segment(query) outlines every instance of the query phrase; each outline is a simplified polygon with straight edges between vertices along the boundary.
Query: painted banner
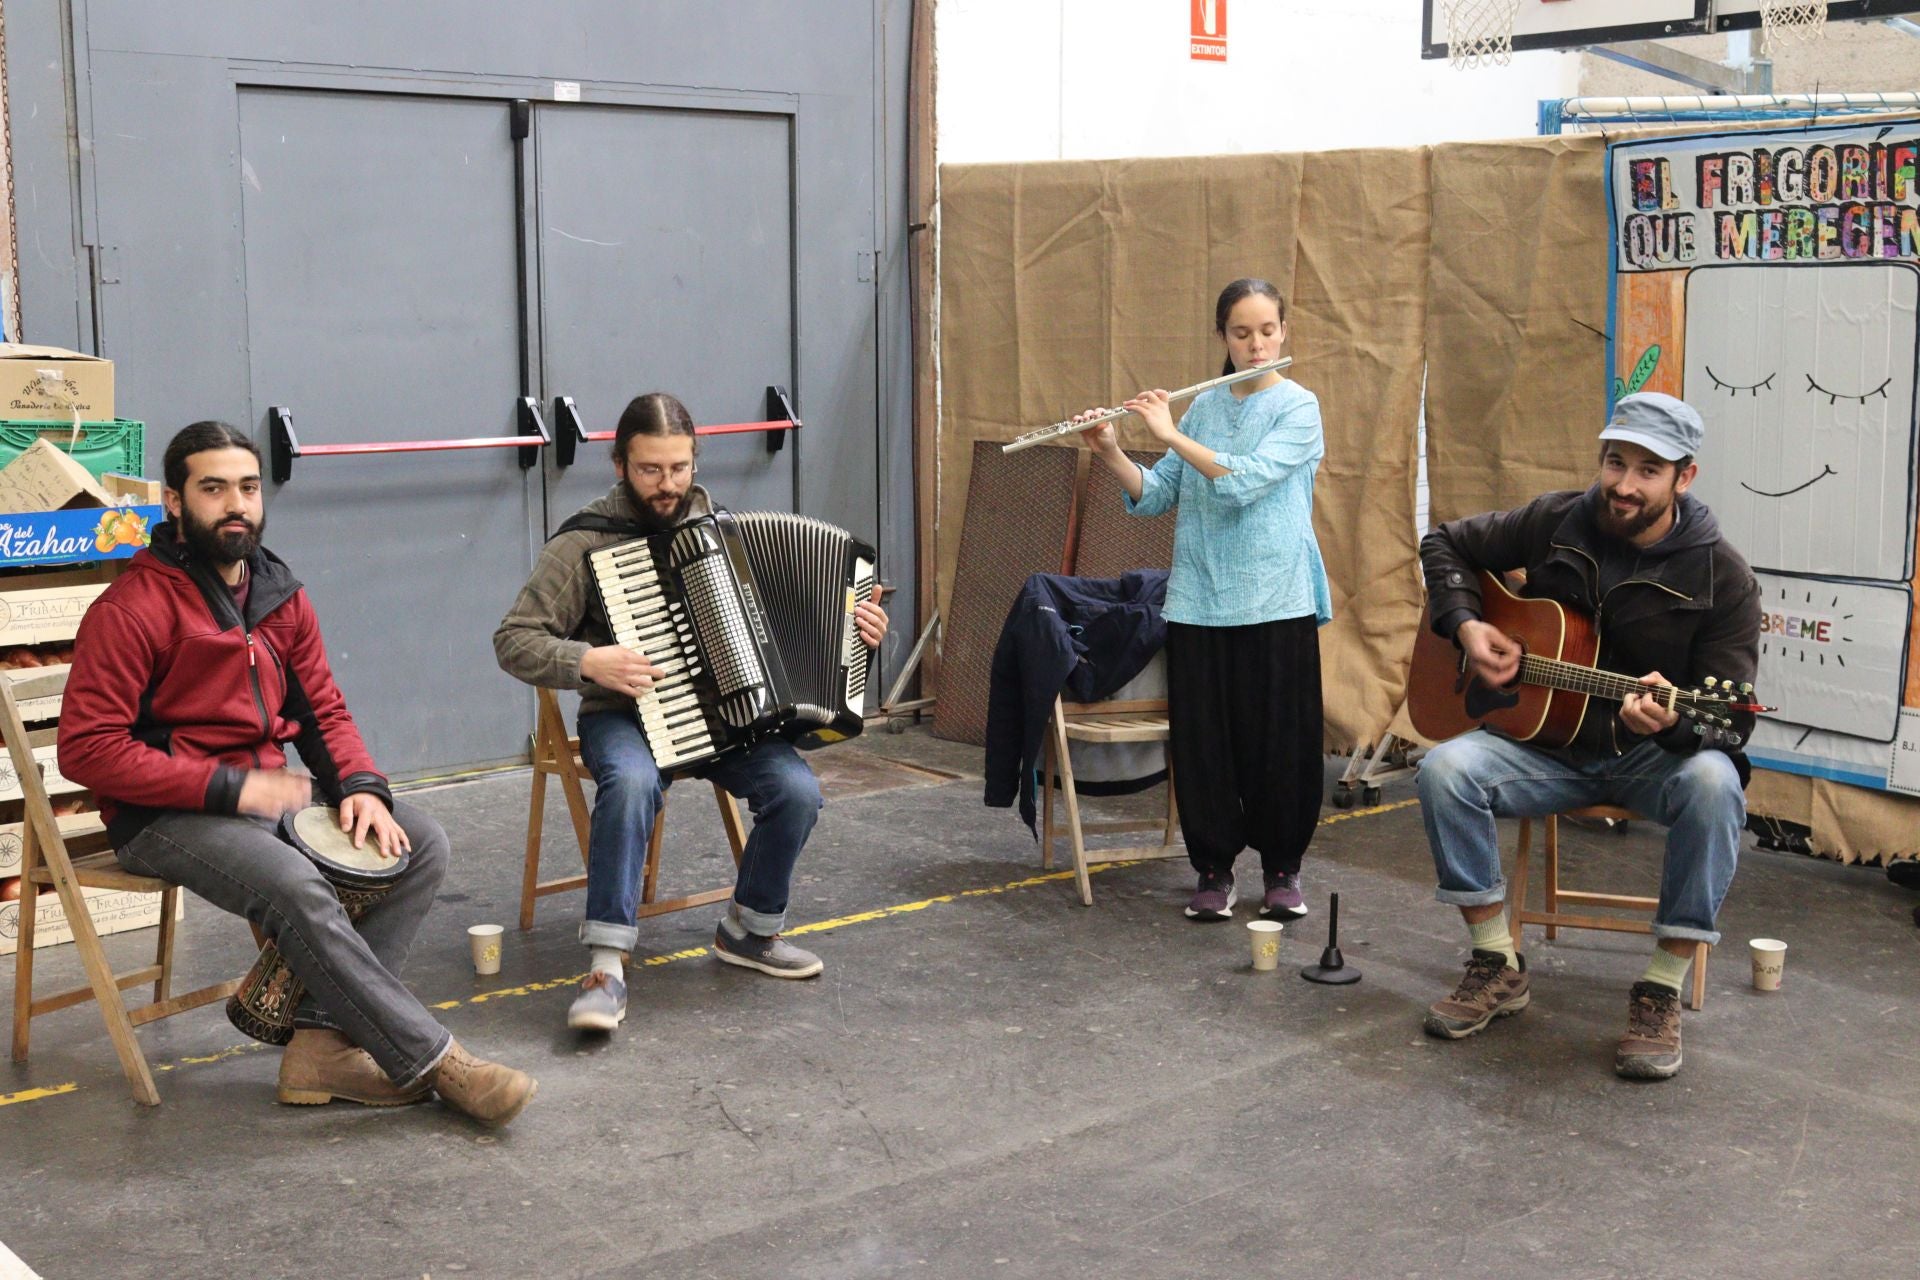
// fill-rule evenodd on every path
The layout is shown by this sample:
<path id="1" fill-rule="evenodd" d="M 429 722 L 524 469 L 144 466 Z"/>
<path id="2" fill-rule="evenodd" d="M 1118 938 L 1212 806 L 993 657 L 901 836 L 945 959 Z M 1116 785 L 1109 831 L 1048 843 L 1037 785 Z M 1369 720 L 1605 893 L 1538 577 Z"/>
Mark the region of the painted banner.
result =
<path id="1" fill-rule="evenodd" d="M 1781 709 L 1756 728 L 1749 752 L 1760 766 L 1887 790 L 1905 712 L 1920 705 L 1920 686 L 1912 662 L 1917 515 L 1920 511 L 1920 122 L 1671 137 L 1613 145 L 1608 152 L 1612 225 L 1612 397 L 1648 389 L 1679 395 L 1700 411 L 1707 427 L 1694 489 L 1759 574 L 1767 604 L 1758 696 Z"/>

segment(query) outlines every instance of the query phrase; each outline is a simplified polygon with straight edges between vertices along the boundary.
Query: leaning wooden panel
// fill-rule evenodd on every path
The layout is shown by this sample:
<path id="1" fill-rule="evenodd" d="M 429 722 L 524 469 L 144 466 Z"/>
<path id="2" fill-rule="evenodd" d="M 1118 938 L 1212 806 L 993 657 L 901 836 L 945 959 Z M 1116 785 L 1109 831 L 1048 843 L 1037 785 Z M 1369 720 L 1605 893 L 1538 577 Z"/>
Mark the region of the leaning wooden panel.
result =
<path id="1" fill-rule="evenodd" d="M 1175 516 L 1172 512 L 1150 519 L 1126 514 L 1119 481 L 1106 467 L 1096 464 L 1089 469 L 1073 572 L 1080 577 L 1111 578 L 1139 569 L 1171 569 Z M 1128 456 L 1141 465 L 1151 467 L 1164 455 L 1156 452 L 1128 450 Z"/>
<path id="2" fill-rule="evenodd" d="M 993 652 L 1012 602 L 1031 573 L 1064 571 L 1075 498 L 1078 448 L 1045 446 L 1004 455 L 995 441 L 975 442 L 965 517 L 955 569 L 951 603 L 944 620 L 941 682 L 932 731 L 941 738 L 984 746 L 990 670 Z"/>

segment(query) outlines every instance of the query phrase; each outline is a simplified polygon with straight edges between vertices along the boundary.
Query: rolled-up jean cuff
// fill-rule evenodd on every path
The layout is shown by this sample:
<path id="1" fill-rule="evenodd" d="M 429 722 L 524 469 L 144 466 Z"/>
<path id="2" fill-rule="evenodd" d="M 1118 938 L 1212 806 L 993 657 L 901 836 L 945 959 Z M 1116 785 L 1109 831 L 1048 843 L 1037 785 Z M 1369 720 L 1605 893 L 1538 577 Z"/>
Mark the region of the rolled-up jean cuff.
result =
<path id="1" fill-rule="evenodd" d="M 1443 888 L 1436 888 L 1435 897 L 1440 902 L 1462 907 L 1482 906 L 1505 902 L 1507 895 L 1507 888 L 1504 882 L 1488 890 L 1450 890 Z"/>
<path id="2" fill-rule="evenodd" d="M 395 1079 L 394 1083 L 401 1088 L 407 1088 L 419 1082 L 431 1073 L 445 1057 L 452 1047 L 453 1039 L 451 1032 L 442 1031 L 443 1037 L 436 1048 L 427 1054 L 420 1065 L 409 1072 L 404 1079 Z"/>
<path id="3" fill-rule="evenodd" d="M 780 933 L 786 926 L 786 913 L 769 914 L 756 911 L 741 904 L 735 899 L 730 903 L 736 920 L 750 932 L 758 936 L 767 937 Z"/>
<path id="4" fill-rule="evenodd" d="M 1719 931 L 1702 929 L 1689 926 L 1656 923 L 1651 927 L 1655 939 L 1669 939 L 1704 942 L 1711 946 L 1718 944 L 1722 935 Z"/>
<path id="5" fill-rule="evenodd" d="M 638 928 L 634 925 L 622 925 L 603 921 L 585 920 L 580 926 L 579 939 L 582 944 L 592 947 L 610 947 L 628 952 L 632 951 L 637 940 Z"/>

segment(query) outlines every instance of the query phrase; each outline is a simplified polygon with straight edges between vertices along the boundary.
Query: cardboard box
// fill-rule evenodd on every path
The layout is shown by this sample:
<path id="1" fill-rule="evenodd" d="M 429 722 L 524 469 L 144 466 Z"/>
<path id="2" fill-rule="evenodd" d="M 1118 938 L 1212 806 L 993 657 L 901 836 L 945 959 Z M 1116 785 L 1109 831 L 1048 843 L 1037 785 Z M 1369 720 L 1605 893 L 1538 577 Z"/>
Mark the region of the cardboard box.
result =
<path id="1" fill-rule="evenodd" d="M 21 454 L 0 468 L 0 514 L 52 512 L 78 507 L 99 508 L 112 506 L 113 498 L 85 467 L 45 439 L 37 439 Z"/>
<path id="2" fill-rule="evenodd" d="M 83 888 L 96 934 L 103 936 L 156 925 L 160 921 L 161 895 L 128 891 Z M 72 934 L 57 894 L 44 887 L 35 904 L 35 950 L 72 941 Z M 0 905 L 0 957 L 17 953 L 19 941 L 19 901 L 10 901 Z M 175 920 L 183 918 L 185 894 L 181 894 Z"/>
<path id="3" fill-rule="evenodd" d="M 109 421 L 115 419 L 113 363 L 108 360 L 58 348 L 16 344 L 0 344 L 0 418 L 39 421 L 72 421 L 76 416 L 83 421 Z"/>
<path id="4" fill-rule="evenodd" d="M 33 748 L 32 757 L 41 766 L 45 789 L 49 797 L 84 791 L 84 787 L 65 778 L 58 771 L 57 748 L 54 744 Z M 10 754 L 0 754 L 0 802 L 23 799 L 23 792 Z"/>
<path id="5" fill-rule="evenodd" d="M 23 838 L 24 822 L 0 823 L 0 879 L 19 876 L 23 865 Z M 56 816 L 56 822 L 63 835 L 70 837 L 86 832 L 98 831 L 103 827 L 99 813 Z"/>
<path id="6" fill-rule="evenodd" d="M 136 506 L 161 506 L 163 482 L 108 471 L 99 477 L 100 483 L 116 501 L 129 501 Z"/>
<path id="7" fill-rule="evenodd" d="M 0 590 L 0 647 L 68 641 L 74 638 L 85 611 L 107 588 L 105 580 L 53 586 L 18 587 Z M 26 581 L 40 581 L 29 577 Z"/>

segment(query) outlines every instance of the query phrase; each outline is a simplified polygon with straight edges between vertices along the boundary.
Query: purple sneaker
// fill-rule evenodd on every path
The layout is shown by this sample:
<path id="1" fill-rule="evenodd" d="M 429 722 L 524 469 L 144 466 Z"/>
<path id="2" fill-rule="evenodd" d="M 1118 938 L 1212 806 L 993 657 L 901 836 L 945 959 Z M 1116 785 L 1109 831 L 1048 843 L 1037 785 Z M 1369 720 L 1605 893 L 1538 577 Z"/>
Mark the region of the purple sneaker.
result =
<path id="1" fill-rule="evenodd" d="M 1204 873 L 1200 875 L 1195 893 L 1184 911 L 1185 917 L 1198 922 L 1217 922 L 1231 919 L 1233 907 L 1237 900 L 1233 876 L 1229 873 Z"/>
<path id="2" fill-rule="evenodd" d="M 1300 889 L 1300 878 L 1298 874 L 1280 874 L 1270 873 L 1265 876 L 1265 893 L 1259 914 L 1263 917 L 1273 919 L 1300 919 L 1309 913 Z"/>

